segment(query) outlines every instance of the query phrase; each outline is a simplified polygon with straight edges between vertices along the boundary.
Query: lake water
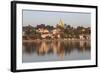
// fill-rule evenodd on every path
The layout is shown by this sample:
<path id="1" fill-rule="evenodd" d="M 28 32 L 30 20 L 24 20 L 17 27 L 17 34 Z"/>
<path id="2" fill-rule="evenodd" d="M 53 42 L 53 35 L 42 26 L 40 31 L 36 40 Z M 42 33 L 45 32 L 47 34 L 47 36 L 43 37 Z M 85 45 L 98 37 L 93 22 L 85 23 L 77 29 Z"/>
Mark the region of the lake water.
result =
<path id="1" fill-rule="evenodd" d="M 49 40 L 50 41 L 42 40 L 41 41 L 39 40 L 31 42 L 23 42 L 22 57 L 22 62 L 25 63 L 36 62 L 40 62 L 55 61 L 62 61 L 67 60 L 65 61 L 74 60 L 84 60 L 91 59 L 91 46 L 90 41 L 75 41 L 69 40 L 71 41 L 67 40 L 60 41 L 54 40 L 51 41 Z"/>

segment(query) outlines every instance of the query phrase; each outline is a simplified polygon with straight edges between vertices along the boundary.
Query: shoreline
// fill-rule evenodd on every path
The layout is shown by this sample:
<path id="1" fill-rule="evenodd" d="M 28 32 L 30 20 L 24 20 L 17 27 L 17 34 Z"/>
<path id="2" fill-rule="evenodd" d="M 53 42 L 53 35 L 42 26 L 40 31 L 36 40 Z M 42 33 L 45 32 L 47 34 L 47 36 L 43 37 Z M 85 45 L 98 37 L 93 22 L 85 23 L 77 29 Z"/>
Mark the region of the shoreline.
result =
<path id="1" fill-rule="evenodd" d="M 31 39 L 27 40 L 22 40 L 22 42 L 30 42 L 43 41 L 92 41 L 89 39 L 38 39 L 32 40 L 34 39 Z"/>

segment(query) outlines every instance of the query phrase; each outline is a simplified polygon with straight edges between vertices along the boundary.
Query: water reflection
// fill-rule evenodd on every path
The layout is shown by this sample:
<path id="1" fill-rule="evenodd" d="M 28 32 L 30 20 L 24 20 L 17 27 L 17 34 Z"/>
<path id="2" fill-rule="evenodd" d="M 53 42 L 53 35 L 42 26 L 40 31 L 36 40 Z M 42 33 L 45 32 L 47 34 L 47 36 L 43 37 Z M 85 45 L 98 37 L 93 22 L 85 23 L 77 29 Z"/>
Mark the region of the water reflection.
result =
<path id="1" fill-rule="evenodd" d="M 36 40 L 38 41 L 27 42 L 23 42 L 23 53 L 25 53 L 30 54 L 30 55 L 35 53 L 35 54 L 39 56 L 43 56 L 52 54 L 53 55 L 57 55 L 55 56 L 61 59 L 64 59 L 64 56 L 66 56 L 73 53 L 73 51 L 77 51 L 78 53 L 82 53 L 87 51 L 90 52 L 90 47 L 91 49 L 90 45 L 90 41 L 67 41 L 69 40 L 64 41 L 60 41 L 54 40 L 50 41 L 49 39 L 49 41 L 43 40 Z M 49 56 L 48 57 L 49 59 Z"/>

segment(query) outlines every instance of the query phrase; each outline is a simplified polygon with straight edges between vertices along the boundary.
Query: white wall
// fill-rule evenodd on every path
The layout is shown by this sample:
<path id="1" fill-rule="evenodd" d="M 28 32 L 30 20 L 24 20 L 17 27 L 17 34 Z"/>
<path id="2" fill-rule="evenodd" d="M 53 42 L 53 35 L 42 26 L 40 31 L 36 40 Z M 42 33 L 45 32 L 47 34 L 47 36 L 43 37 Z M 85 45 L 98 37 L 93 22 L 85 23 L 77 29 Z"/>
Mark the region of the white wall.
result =
<path id="1" fill-rule="evenodd" d="M 10 70 L 10 1 L 12 0 L 0 0 L 0 73 L 11 73 Z M 99 7 L 99 12 L 97 13 L 100 13 L 100 4 L 100 0 L 33 0 L 33 1 L 48 2 L 62 3 L 73 4 L 77 4 L 92 5 L 98 5 Z M 58 73 L 67 73 L 65 72 L 70 73 L 98 73 L 100 72 L 100 68 L 99 70 L 100 67 L 99 67 L 97 68 L 88 68 L 74 69 L 57 70 L 46 71 L 42 71 L 34 72 L 35 73 L 53 73 L 51 72 Z M 99 57 L 100 55 L 100 48 L 99 50 L 100 46 L 99 45 L 98 51 Z M 100 14 L 98 16 L 98 20 L 100 20 Z M 100 25 L 99 25 L 98 24 L 98 26 L 99 30 L 97 31 L 100 31 L 100 30 L 99 26 L 100 27 Z M 100 38 L 100 33 L 98 34 L 99 36 Z M 100 61 L 100 57 L 98 58 L 99 60 Z M 99 37 L 99 41 L 100 43 L 100 39 Z M 99 64 L 99 66 L 100 66 L 100 62 Z M 28 72 L 31 73 L 33 72 Z M 98 23 L 99 24 L 100 23 L 100 22 Z"/>

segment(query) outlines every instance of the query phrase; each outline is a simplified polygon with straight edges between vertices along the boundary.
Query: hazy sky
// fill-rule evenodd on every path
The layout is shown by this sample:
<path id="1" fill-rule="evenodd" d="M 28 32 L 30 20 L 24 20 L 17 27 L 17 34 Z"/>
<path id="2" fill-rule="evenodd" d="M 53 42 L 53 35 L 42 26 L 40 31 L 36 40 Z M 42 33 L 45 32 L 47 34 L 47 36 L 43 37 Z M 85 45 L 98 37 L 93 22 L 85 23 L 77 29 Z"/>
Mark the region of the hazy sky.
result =
<path id="1" fill-rule="evenodd" d="M 89 13 L 82 13 L 68 12 L 61 12 L 47 11 L 41 11 L 27 10 L 23 10 L 23 26 L 31 25 L 34 26 L 41 24 L 49 25 L 53 25 L 54 26 L 59 23 L 60 19 L 62 19 L 66 25 L 67 24 L 68 24 L 75 27 L 78 26 L 90 27 L 91 23 L 91 14 Z"/>

